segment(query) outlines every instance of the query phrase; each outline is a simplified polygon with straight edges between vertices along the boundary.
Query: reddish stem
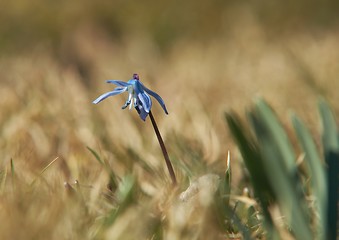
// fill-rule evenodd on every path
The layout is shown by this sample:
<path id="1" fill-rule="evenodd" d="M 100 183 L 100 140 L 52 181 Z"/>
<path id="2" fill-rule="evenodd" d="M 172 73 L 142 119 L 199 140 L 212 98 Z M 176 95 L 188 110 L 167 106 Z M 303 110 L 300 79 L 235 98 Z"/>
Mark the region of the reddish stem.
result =
<path id="1" fill-rule="evenodd" d="M 178 184 L 177 183 L 176 177 L 174 172 L 173 167 L 170 160 L 164 143 L 158 128 L 155 120 L 151 111 L 150 110 L 149 114 L 151 121 L 157 137 L 159 143 L 165 160 L 168 170 L 172 180 L 172 183 L 174 186 Z"/>

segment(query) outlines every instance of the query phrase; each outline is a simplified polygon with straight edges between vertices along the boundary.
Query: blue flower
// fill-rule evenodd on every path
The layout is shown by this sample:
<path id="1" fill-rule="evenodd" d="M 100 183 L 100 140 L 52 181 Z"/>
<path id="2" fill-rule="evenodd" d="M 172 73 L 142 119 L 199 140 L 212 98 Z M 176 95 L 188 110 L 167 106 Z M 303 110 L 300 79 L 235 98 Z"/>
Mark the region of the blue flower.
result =
<path id="1" fill-rule="evenodd" d="M 147 88 L 143 85 L 139 79 L 139 74 L 133 74 L 133 78 L 127 82 L 116 80 L 108 80 L 107 83 L 112 83 L 118 86 L 113 91 L 103 94 L 93 101 L 94 105 L 100 102 L 108 97 L 120 94 L 127 91 L 129 93 L 128 98 L 126 102 L 122 107 L 123 110 L 129 106 L 130 110 L 133 104 L 138 113 L 141 119 L 145 121 L 145 120 L 149 113 L 151 109 L 152 105 L 152 101 L 149 95 L 155 98 L 159 103 L 167 115 L 168 113 L 165 104 L 162 98 L 156 93 Z"/>

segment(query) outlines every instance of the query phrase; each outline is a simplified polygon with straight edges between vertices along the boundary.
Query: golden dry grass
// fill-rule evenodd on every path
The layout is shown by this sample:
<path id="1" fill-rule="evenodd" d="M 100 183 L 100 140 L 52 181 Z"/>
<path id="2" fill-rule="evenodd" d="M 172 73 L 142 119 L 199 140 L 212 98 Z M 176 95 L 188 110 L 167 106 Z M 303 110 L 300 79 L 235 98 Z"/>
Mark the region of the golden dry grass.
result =
<path id="1" fill-rule="evenodd" d="M 205 205 L 196 199 L 184 204 L 178 200 L 179 193 L 188 187 L 188 181 L 208 173 L 222 174 L 226 167 L 225 161 L 228 149 L 232 152 L 233 190 L 235 195 L 241 195 L 243 186 L 251 187 L 245 181 L 241 161 L 224 122 L 223 113 L 230 109 L 243 113 L 255 96 L 264 96 L 288 125 L 288 112 L 293 109 L 311 126 L 314 134 L 318 134 L 318 120 L 315 108 L 318 96 L 322 94 L 330 101 L 338 114 L 339 66 L 339 31 L 301 32 L 278 38 L 270 38 L 251 13 L 244 12 L 227 33 L 208 41 L 183 40 L 174 45 L 164 55 L 146 35 L 139 33 L 123 38 L 122 42 L 112 42 L 102 31 L 89 27 L 81 28 L 67 40 L 72 46 L 71 52 L 62 53 L 74 59 L 69 63 L 63 64 L 56 60 L 52 50 L 45 46 L 0 58 L 0 180 L 0 239 L 151 239 L 154 232 L 167 239 L 225 239 L 234 237 L 220 230 L 209 204 Z M 104 83 L 108 79 L 129 79 L 134 72 L 138 72 L 144 84 L 159 93 L 165 101 L 170 115 L 165 116 L 158 104 L 154 101 L 153 110 L 175 166 L 180 184 L 174 192 L 170 187 L 170 181 L 155 137 L 149 121 L 141 122 L 135 111 L 121 110 L 125 96 L 110 98 L 96 106 L 91 103 L 99 94 L 111 90 L 113 86 Z M 108 162 L 118 177 L 134 176 L 137 183 L 128 206 L 111 225 L 103 225 L 104 219 L 118 206 L 119 194 L 115 195 L 107 190 L 108 177 L 104 169 L 87 149 L 88 145 Z M 190 168 L 190 175 L 181 168 L 180 162 L 185 162 Z M 41 170 L 56 157 L 59 158 L 41 175 Z M 12 158 L 14 169 L 10 168 Z"/>

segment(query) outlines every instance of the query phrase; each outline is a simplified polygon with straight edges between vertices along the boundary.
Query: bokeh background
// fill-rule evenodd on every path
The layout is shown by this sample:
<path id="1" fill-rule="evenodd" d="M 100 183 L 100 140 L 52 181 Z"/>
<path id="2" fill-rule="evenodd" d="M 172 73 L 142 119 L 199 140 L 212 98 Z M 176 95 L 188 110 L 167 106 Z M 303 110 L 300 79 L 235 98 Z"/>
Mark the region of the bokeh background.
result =
<path id="1" fill-rule="evenodd" d="M 163 182 L 167 178 L 160 150 L 149 121 L 142 122 L 134 111 L 120 110 L 127 96 L 110 98 L 96 106 L 90 102 L 104 92 L 110 91 L 115 86 L 104 83 L 108 79 L 129 80 L 134 72 L 139 74 L 144 84 L 161 95 L 165 101 L 169 112 L 168 117 L 154 100 L 153 110 L 173 161 L 191 162 L 192 158 L 218 168 L 200 168 L 195 175 L 210 171 L 223 171 L 228 149 L 234 157 L 234 184 L 236 188 L 243 175 L 238 155 L 224 121 L 224 112 L 230 110 L 243 114 L 255 97 L 262 96 L 271 104 L 288 127 L 290 110 L 296 111 L 311 128 L 314 134 L 318 134 L 319 122 L 316 107 L 316 99 L 321 95 L 328 99 L 337 115 L 339 110 L 339 3 L 333 0 L 321 1 L 258 1 L 195 0 L 181 1 L 121 1 L 91 0 L 76 1 L 17 0 L 0 2 L 0 168 L 9 169 L 11 158 L 21 180 L 30 181 L 55 157 L 59 157 L 49 177 L 57 189 L 65 181 L 77 180 L 88 185 L 104 181 L 101 167 L 85 147 L 89 146 L 110 162 L 120 177 L 132 170 L 142 179 L 152 182 L 152 176 L 139 169 L 136 159 L 142 158 L 151 165 L 163 170 Z M 9 234 L 4 228 L 0 232 Z"/>

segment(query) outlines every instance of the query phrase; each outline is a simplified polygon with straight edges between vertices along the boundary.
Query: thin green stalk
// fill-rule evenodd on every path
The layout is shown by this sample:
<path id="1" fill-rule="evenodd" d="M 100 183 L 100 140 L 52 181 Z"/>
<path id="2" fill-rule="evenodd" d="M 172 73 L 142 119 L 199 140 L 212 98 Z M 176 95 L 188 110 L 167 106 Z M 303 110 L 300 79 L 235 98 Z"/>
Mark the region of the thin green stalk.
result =
<path id="1" fill-rule="evenodd" d="M 166 164 L 174 186 L 178 184 L 177 183 L 176 177 L 174 172 L 173 167 L 170 160 L 164 143 L 158 128 L 155 120 L 151 111 L 150 110 L 149 114 L 153 127 L 157 137 L 159 143 L 165 160 Z"/>

